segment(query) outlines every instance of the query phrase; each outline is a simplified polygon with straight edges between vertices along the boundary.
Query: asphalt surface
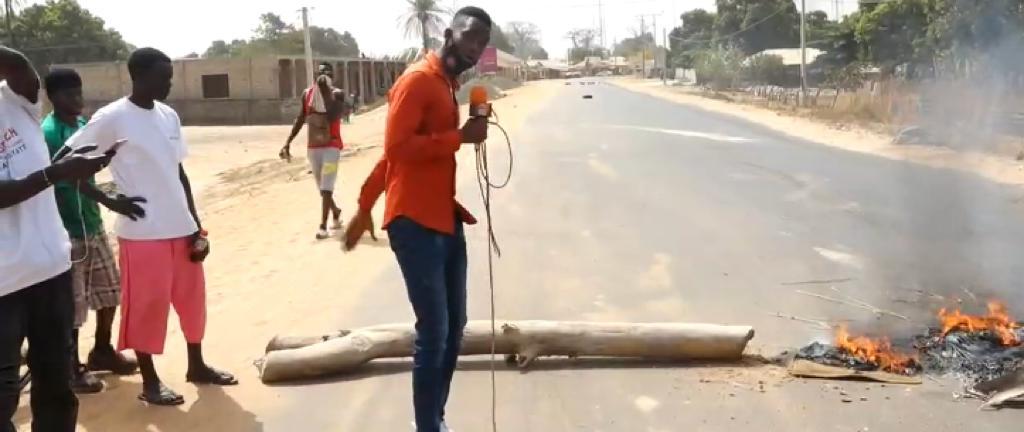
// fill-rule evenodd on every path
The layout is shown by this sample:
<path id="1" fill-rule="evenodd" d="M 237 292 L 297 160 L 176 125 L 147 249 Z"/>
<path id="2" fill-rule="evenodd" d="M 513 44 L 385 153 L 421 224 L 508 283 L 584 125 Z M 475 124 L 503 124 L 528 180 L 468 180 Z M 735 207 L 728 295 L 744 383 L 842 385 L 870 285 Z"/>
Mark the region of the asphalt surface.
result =
<path id="1" fill-rule="evenodd" d="M 519 319 L 706 322 L 755 325 L 757 333 L 750 351 L 770 355 L 829 337 L 829 332 L 806 322 L 777 318 L 775 313 L 819 320 L 850 320 L 855 329 L 889 334 L 896 338 L 921 331 L 941 304 L 916 290 L 970 299 L 965 288 L 980 297 L 997 296 L 1008 300 L 1013 312 L 1023 313 L 1020 254 L 1024 239 L 1018 189 L 992 183 L 974 175 L 850 152 L 798 139 L 736 119 L 634 93 L 601 81 L 586 86 L 577 81 L 567 85 L 514 134 L 515 170 L 511 185 L 494 196 L 495 229 L 504 254 L 495 265 L 498 318 Z M 498 365 L 498 425 L 502 431 L 898 431 L 1019 430 L 1024 418 L 1018 411 L 977 412 L 978 401 L 954 401 L 955 383 L 928 381 L 911 387 L 867 383 L 791 380 L 772 367 L 542 360 L 527 374 Z M 411 417 L 409 360 L 378 364 L 361 374 L 282 388 L 285 409 L 262 416 L 262 428 L 271 431 L 409 431 Z M 459 432 L 490 431 L 490 384 L 487 358 L 470 358 L 460 365 L 448 410 L 450 427 Z M 353 313 L 337 317 L 340 329 L 412 319 L 396 265 L 381 273 Z M 488 318 L 485 229 L 470 227 L 470 318 Z M 797 289 L 836 297 L 849 296 L 909 317 L 906 321 L 800 294 Z M 460 199 L 478 215 L 482 213 L 471 162 L 461 165 Z M 503 173 L 502 149 L 493 146 L 491 163 L 496 175 Z M 802 283 L 817 280 L 842 280 L 831 283 Z"/>

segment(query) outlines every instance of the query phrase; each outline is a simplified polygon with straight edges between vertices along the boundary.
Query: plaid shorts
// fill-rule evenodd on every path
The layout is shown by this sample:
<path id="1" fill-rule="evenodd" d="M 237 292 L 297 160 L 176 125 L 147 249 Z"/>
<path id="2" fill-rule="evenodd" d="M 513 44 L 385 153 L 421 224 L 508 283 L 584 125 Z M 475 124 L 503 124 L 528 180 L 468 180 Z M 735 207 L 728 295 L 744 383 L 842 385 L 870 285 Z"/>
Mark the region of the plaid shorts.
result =
<path id="1" fill-rule="evenodd" d="M 105 233 L 101 233 L 93 235 L 89 235 L 84 239 L 71 239 L 72 246 L 71 257 L 73 261 L 72 271 L 75 308 L 74 328 L 79 328 L 86 320 L 89 309 L 95 310 L 116 307 L 120 304 L 121 296 L 120 277 L 109 241 Z"/>

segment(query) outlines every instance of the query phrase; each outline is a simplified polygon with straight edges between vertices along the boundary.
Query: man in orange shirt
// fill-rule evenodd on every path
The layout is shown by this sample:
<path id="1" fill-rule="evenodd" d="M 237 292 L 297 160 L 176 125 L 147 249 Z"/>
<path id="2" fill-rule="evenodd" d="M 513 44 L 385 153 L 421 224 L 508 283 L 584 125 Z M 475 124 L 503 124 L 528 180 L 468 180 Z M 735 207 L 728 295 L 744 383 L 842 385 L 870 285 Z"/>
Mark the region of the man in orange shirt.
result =
<path id="1" fill-rule="evenodd" d="M 417 432 L 448 432 L 444 422 L 444 409 L 461 346 L 462 334 L 467 320 L 466 307 L 467 258 L 463 224 L 475 224 L 475 219 L 455 200 L 456 152 L 465 144 L 479 144 L 487 139 L 487 119 L 471 117 L 460 130 L 458 107 L 455 97 L 458 76 L 475 65 L 489 42 L 492 23 L 487 13 L 477 7 L 465 7 L 456 12 L 450 28 L 445 31 L 445 43 L 439 52 L 429 54 L 399 78 L 390 92 L 384 154 L 362 187 L 358 211 L 346 230 L 345 247 L 352 250 L 365 231 L 374 231 L 370 210 L 382 192 L 386 191 L 385 228 L 388 232 L 416 317 L 416 338 L 414 350 L 413 397 Z"/>

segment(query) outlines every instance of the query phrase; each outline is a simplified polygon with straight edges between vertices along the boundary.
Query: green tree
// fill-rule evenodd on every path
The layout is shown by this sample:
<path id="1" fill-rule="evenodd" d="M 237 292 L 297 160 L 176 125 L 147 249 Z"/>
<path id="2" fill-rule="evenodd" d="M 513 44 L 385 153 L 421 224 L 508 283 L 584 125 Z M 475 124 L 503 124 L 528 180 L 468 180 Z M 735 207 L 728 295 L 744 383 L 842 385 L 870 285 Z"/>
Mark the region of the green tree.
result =
<path id="1" fill-rule="evenodd" d="M 799 13 L 793 0 L 761 0 L 747 3 L 746 13 L 742 25 L 743 30 L 736 38 L 736 43 L 748 54 L 756 53 L 766 49 L 779 48 L 790 48 L 799 46 Z"/>
<path id="2" fill-rule="evenodd" d="M 816 46 L 825 52 L 817 58 L 816 63 L 824 67 L 827 73 L 845 68 L 850 65 L 859 62 L 861 58 L 862 49 L 858 41 L 856 31 L 860 18 L 860 12 L 846 16 L 843 21 L 833 26 L 829 33 L 824 37 L 822 42 Z"/>
<path id="3" fill-rule="evenodd" d="M 402 27 L 405 31 L 406 37 L 418 37 L 422 42 L 422 48 L 425 52 L 430 49 L 430 41 L 431 37 L 441 37 L 446 26 L 445 18 L 449 13 L 445 8 L 441 6 L 437 0 L 406 0 L 408 7 L 408 12 L 402 17 L 403 22 Z"/>
<path id="4" fill-rule="evenodd" d="M 514 50 L 514 54 L 523 59 L 548 59 L 548 53 L 541 47 L 540 40 L 541 35 L 540 28 L 535 24 L 527 22 L 511 22 L 506 25 L 508 32 L 508 38 Z"/>
<path id="5" fill-rule="evenodd" d="M 898 66 L 907 66 L 907 77 L 916 77 L 920 66 L 931 66 L 936 52 L 936 46 L 929 38 L 929 0 L 899 0 L 881 4 L 867 12 L 860 15 L 855 32 L 858 43 L 862 49 L 861 58 L 880 67 L 884 74 L 888 75 L 894 72 Z"/>
<path id="6" fill-rule="evenodd" d="M 808 46 L 816 48 L 822 49 L 826 46 L 830 36 L 839 27 L 839 22 L 830 20 L 826 12 L 818 10 L 809 12 L 806 19 L 807 29 L 806 37 L 808 42 Z"/>
<path id="7" fill-rule="evenodd" d="M 16 12 L 23 4 L 22 0 L 4 0 L 4 8 L 3 12 L 4 18 L 4 26 L 3 30 L 4 34 L 4 39 L 8 45 L 13 46 L 17 45 L 17 41 L 13 29 L 13 24 L 16 17 Z"/>
<path id="8" fill-rule="evenodd" d="M 280 41 L 286 34 L 294 32 L 296 29 L 292 26 L 286 23 L 279 15 L 270 12 L 260 15 L 260 25 L 254 30 L 255 38 L 268 41 Z"/>
<path id="9" fill-rule="evenodd" d="M 719 47 L 701 52 L 696 58 L 695 66 L 698 84 L 710 85 L 716 91 L 728 89 L 735 86 L 741 70 L 744 56 L 743 52 L 736 48 Z"/>
<path id="10" fill-rule="evenodd" d="M 782 57 L 777 55 L 772 55 L 762 54 L 749 57 L 744 65 L 743 72 L 744 79 L 750 83 L 782 86 L 787 84 L 786 79 L 787 70 Z"/>
<path id="11" fill-rule="evenodd" d="M 582 61 L 587 57 L 603 57 L 606 53 L 604 49 L 596 44 L 597 32 L 593 29 L 575 29 L 570 31 L 566 34 L 566 38 L 570 40 L 571 46 L 568 59 L 570 63 L 574 63 Z"/>
<path id="12" fill-rule="evenodd" d="M 716 0 L 717 14 L 714 27 L 717 46 L 737 46 L 749 55 L 766 49 L 795 47 L 799 42 L 799 13 L 794 2 L 790 0 Z"/>
<path id="13" fill-rule="evenodd" d="M 928 2 L 928 42 L 940 59 L 946 59 L 956 74 L 966 74 L 967 65 L 973 61 L 980 61 L 995 69 L 1003 69 L 1018 64 L 1024 44 L 1024 0 L 994 0 L 980 1 L 952 0 L 933 0 Z"/>
<path id="14" fill-rule="evenodd" d="M 641 53 L 645 50 L 650 50 L 653 45 L 654 47 L 654 36 L 649 32 L 642 35 L 636 35 L 632 37 L 623 39 L 617 43 L 613 49 L 613 56 L 629 57 L 635 55 L 633 54 Z"/>
<path id="15" fill-rule="evenodd" d="M 15 48 L 22 50 L 40 69 L 50 64 L 105 61 L 126 59 L 132 48 L 116 30 L 106 28 L 103 20 L 81 7 L 76 0 L 49 0 L 45 3 L 33 5 L 19 11 L 12 23 L 12 29 L 17 41 Z"/>
<path id="16" fill-rule="evenodd" d="M 696 55 L 707 48 L 714 42 L 716 15 L 701 9 L 697 9 L 681 14 L 682 26 L 674 28 L 669 35 L 670 45 L 670 55 L 674 64 L 687 69 L 694 67 Z"/>
<path id="17" fill-rule="evenodd" d="M 499 25 L 493 24 L 491 30 L 490 45 L 491 45 L 502 51 L 509 53 L 513 53 L 515 50 L 508 37 Z"/>
<path id="18" fill-rule="evenodd" d="M 304 35 L 302 31 L 287 24 L 277 14 L 267 13 L 260 16 L 260 23 L 254 31 L 251 40 L 234 40 L 229 43 L 222 40 L 213 41 L 202 56 L 207 58 L 230 57 L 248 57 L 264 55 L 300 55 L 305 52 Z M 311 26 L 310 31 L 311 44 L 314 55 L 334 57 L 357 57 L 360 52 L 358 44 L 354 37 L 347 31 L 343 33 L 331 28 Z"/>

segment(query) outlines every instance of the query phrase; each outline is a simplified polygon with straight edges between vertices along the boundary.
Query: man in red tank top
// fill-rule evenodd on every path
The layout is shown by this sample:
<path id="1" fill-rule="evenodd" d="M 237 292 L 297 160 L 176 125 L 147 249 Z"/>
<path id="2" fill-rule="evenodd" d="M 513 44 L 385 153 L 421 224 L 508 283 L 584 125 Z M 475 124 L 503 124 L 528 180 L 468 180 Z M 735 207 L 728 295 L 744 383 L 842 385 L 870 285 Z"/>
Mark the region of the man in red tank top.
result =
<path id="1" fill-rule="evenodd" d="M 340 230 L 341 210 L 334 201 L 333 194 L 338 172 L 338 164 L 343 146 L 341 135 L 341 120 L 345 106 L 345 97 L 343 91 L 333 86 L 333 67 L 328 63 L 323 63 L 319 66 L 316 85 L 305 90 L 302 95 L 300 112 L 296 119 L 291 132 L 279 155 L 284 160 L 291 161 L 290 145 L 304 125 L 307 125 L 308 149 L 307 155 L 322 202 L 320 225 L 316 235 L 316 239 L 326 239 L 331 235 L 327 230 L 327 220 L 329 215 L 333 216 L 334 223 L 331 229 Z"/>

